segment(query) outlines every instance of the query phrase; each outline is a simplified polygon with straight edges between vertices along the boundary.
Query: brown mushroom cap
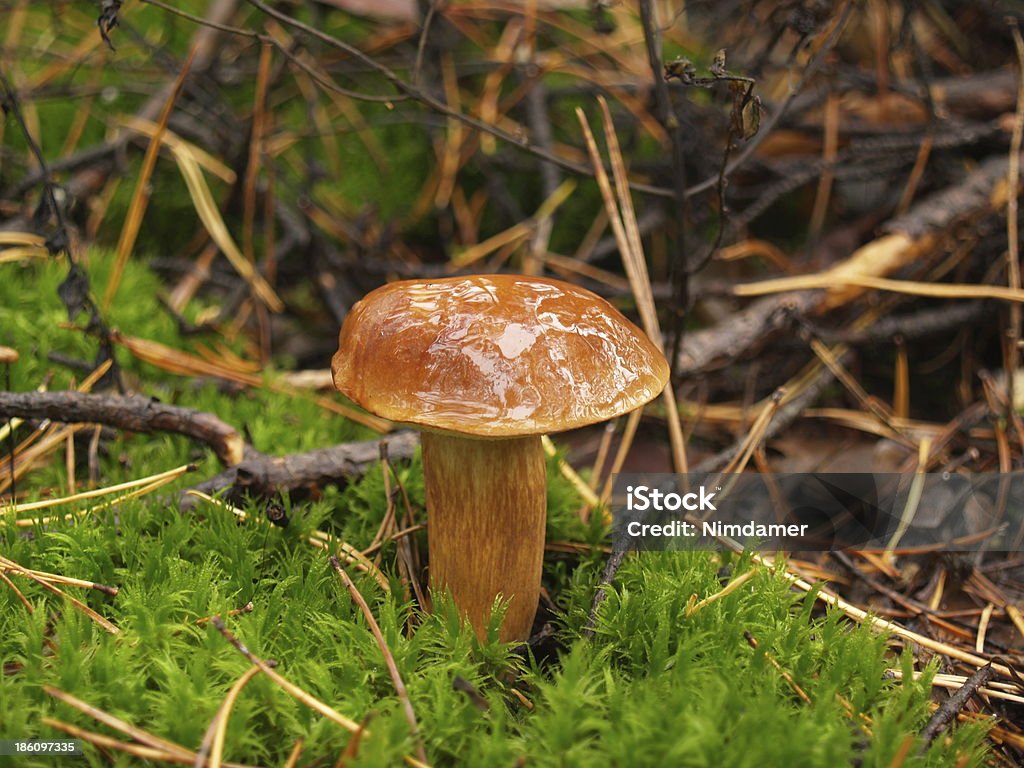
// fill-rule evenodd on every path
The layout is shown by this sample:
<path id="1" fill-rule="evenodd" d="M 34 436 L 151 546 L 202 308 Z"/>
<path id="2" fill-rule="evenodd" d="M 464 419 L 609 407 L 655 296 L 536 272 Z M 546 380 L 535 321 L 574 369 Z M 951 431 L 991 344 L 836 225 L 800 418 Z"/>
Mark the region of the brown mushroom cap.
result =
<path id="1" fill-rule="evenodd" d="M 391 283 L 373 291 L 353 307 L 340 332 L 339 349 L 331 361 L 335 387 L 366 409 L 387 419 L 490 438 L 557 432 L 605 420 L 633 410 L 662 392 L 670 373 L 664 357 L 645 334 L 602 298 L 589 291 L 561 281 L 516 275 L 484 275 L 431 280 L 414 280 Z"/>

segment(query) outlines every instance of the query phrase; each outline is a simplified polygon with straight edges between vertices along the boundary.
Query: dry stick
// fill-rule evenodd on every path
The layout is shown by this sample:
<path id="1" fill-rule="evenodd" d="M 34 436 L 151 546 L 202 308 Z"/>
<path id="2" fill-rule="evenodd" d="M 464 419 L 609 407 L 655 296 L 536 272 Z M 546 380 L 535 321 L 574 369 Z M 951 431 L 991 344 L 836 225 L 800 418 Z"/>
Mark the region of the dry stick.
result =
<path id="1" fill-rule="evenodd" d="M 837 153 L 840 116 L 840 101 L 838 93 L 830 92 L 826 100 L 824 122 L 825 137 L 822 155 L 823 170 L 820 177 L 808 229 L 808 240 L 815 243 L 818 239 L 822 229 L 830 200 L 833 182 L 833 165 Z"/>
<path id="2" fill-rule="evenodd" d="M 1009 16 L 1008 21 L 1013 36 L 1018 62 L 1018 79 L 1017 102 L 1010 149 L 1008 175 L 1007 222 L 1007 275 L 1009 288 L 1019 290 L 1021 286 L 1021 275 L 1019 257 L 1018 190 L 1020 178 L 1020 153 L 1024 132 L 1024 45 L 1017 20 Z M 1018 303 L 1010 306 L 1009 325 L 1006 341 L 1005 374 L 1011 412 L 1015 401 L 1015 380 L 1020 358 L 1019 345 L 1024 327 L 1024 313 Z M 1018 441 L 1024 442 L 1024 435 L 1018 431 Z"/>
<path id="3" fill-rule="evenodd" d="M 9 454 L 10 482 L 10 495 L 12 507 L 17 503 L 15 465 L 15 447 L 13 418 L 8 416 L 7 423 Z M 5 346 L 0 346 L 0 361 L 5 365 L 5 387 L 6 391 L 11 391 L 11 382 L 10 365 L 18 360 L 18 351 Z"/>
<path id="4" fill-rule="evenodd" d="M 359 724 L 339 713 L 275 672 L 270 662 L 263 660 L 250 651 L 226 626 L 220 616 L 215 616 L 210 620 L 214 626 L 225 638 L 229 643 L 275 683 L 290 695 L 348 731 L 353 733 L 360 729 Z"/>
<path id="5" fill-rule="evenodd" d="M 260 495 L 269 495 L 279 492 L 301 491 L 309 488 L 338 483 L 349 478 L 363 475 L 379 458 L 379 440 L 366 441 L 340 444 L 307 452 L 276 456 L 265 455 L 250 448 L 243 462 L 189 489 L 211 494 L 230 488 L 232 498 L 247 492 Z M 405 431 L 385 436 L 391 456 L 400 459 L 412 459 L 418 440 L 415 432 Z M 187 511 L 195 507 L 195 500 L 184 491 L 179 497 L 181 511 Z"/>
<path id="6" fill-rule="evenodd" d="M 241 463 L 245 452 L 245 443 L 238 431 L 211 414 L 171 405 L 138 395 L 102 395 L 68 391 L 64 392 L 0 393 L 0 416 L 18 416 L 24 418 L 46 418 L 65 423 L 97 423 L 133 431 L 165 431 L 180 434 L 197 439 L 212 447 L 222 461 L 229 466 Z"/>
<path id="7" fill-rule="evenodd" d="M 102 311 L 108 311 L 118 290 L 126 263 L 134 247 L 151 194 L 150 181 L 155 168 L 164 132 L 175 104 L 182 90 L 197 49 L 193 46 L 170 90 L 159 115 L 155 133 L 151 138 L 145 154 L 117 247 L 115 259 L 101 305 Z"/>
<path id="8" fill-rule="evenodd" d="M 409 725 L 411 735 L 416 745 L 417 758 L 424 763 L 428 762 L 420 735 L 416 718 L 410 699 L 394 658 L 376 621 L 366 601 L 337 558 L 331 555 L 329 562 L 339 576 L 363 614 L 380 649 L 397 694 L 402 706 L 405 717 Z"/>
<path id="9" fill-rule="evenodd" d="M 272 46 L 264 43 L 261 47 L 257 73 L 249 151 L 243 194 L 243 227 L 242 246 L 243 254 L 249 262 L 255 262 L 254 245 L 254 225 L 256 209 L 256 189 L 265 133 L 265 121 L 267 94 L 270 72 Z"/>
<path id="10" fill-rule="evenodd" d="M 994 676 L 993 664 L 987 664 L 978 669 L 950 698 L 946 700 L 932 716 L 920 734 L 922 753 L 926 751 L 931 742 L 946 728 L 977 691 Z"/>
<path id="11" fill-rule="evenodd" d="M 208 727 L 193 764 L 194 768 L 221 768 L 224 745 L 228 720 L 232 709 L 243 687 L 261 671 L 258 667 L 252 666 L 234 683 L 212 719 Z"/>

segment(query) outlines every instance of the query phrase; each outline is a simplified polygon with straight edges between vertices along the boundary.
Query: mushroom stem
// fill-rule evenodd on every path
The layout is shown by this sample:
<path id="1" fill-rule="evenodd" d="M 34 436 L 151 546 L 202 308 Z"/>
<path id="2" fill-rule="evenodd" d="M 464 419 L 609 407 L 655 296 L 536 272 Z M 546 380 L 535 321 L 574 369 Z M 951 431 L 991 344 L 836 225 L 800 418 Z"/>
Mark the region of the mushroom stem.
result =
<path id="1" fill-rule="evenodd" d="M 507 439 L 485 440 L 425 431 L 421 439 L 429 524 L 429 552 L 432 587 L 448 589 L 460 611 L 466 616 L 479 637 L 483 638 L 495 599 L 500 595 L 509 602 L 499 636 L 503 642 L 527 640 L 530 634 L 540 593 L 546 517 L 546 469 L 541 437 L 536 435 Z"/>

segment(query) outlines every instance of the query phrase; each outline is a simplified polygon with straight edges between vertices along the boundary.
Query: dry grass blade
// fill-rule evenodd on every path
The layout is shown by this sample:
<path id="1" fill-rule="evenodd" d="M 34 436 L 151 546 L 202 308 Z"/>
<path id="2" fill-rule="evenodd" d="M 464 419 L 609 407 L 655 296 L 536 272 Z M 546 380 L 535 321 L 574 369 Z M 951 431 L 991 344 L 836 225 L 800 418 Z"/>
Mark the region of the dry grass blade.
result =
<path id="1" fill-rule="evenodd" d="M 304 739 L 300 737 L 296 742 L 283 768 L 296 768 L 298 761 L 301 756 L 304 745 Z M 353 740 L 358 738 L 358 734 L 353 736 Z"/>
<path id="2" fill-rule="evenodd" d="M 0 264 L 9 263 L 18 263 L 33 258 L 40 259 L 49 258 L 49 253 L 44 247 L 26 246 L 20 247 L 12 247 L 0 250 Z"/>
<path id="3" fill-rule="evenodd" d="M 255 295 L 273 312 L 281 312 L 284 308 L 284 304 L 273 289 L 245 257 L 233 239 L 217 207 L 210 189 L 206 182 L 198 163 L 192 155 L 183 151 L 175 151 L 174 156 L 185 182 L 197 213 L 210 235 L 239 275 L 247 282 Z"/>
<path id="4" fill-rule="evenodd" d="M 509 244 L 517 244 L 531 235 L 539 223 L 549 219 L 553 214 L 568 198 L 576 187 L 575 181 L 570 179 L 563 182 L 538 208 L 534 215 L 525 221 L 518 223 L 478 244 L 469 247 L 452 257 L 451 262 L 453 267 L 464 268 Z"/>
<path id="5" fill-rule="evenodd" d="M 372 561 L 362 552 L 346 542 L 334 538 L 328 534 L 317 530 L 308 541 L 309 544 L 324 551 L 328 552 L 356 568 L 370 575 L 386 594 L 391 594 L 391 586 L 386 577 L 376 564 Z"/>
<path id="6" fill-rule="evenodd" d="M 172 131 L 165 128 L 159 135 L 159 143 L 165 146 L 173 152 L 185 153 L 193 157 L 200 166 L 216 176 L 226 183 L 233 184 L 238 180 L 235 171 L 215 157 L 194 144 L 182 138 Z M 119 119 L 118 124 L 125 128 L 153 139 L 158 135 L 158 125 L 137 116 L 130 116 Z"/>
<path id="7" fill-rule="evenodd" d="M 196 756 L 193 764 L 195 768 L 221 768 L 228 721 L 236 700 L 246 684 L 260 672 L 258 667 L 254 666 L 249 669 L 232 685 L 210 723 Z"/>
<path id="8" fill-rule="evenodd" d="M 926 478 L 927 462 L 931 447 L 931 440 L 926 437 L 921 440 L 918 451 L 918 464 L 911 482 L 907 498 L 897 527 L 890 538 L 884 552 L 885 559 L 891 564 L 893 559 L 894 553 L 903 537 L 915 518 L 922 495 Z"/>
<path id="9" fill-rule="evenodd" d="M 1009 154 L 1007 179 L 1008 195 L 1006 212 L 1007 224 L 1007 280 L 1009 289 L 1021 291 L 1021 280 L 1018 205 L 1018 195 L 1020 179 L 1020 152 L 1024 134 L 1024 44 L 1017 19 L 1010 16 L 1008 21 L 1012 34 L 1017 57 L 1018 80 L 1017 101 Z M 1019 367 L 1020 355 L 1019 345 L 1024 328 L 1024 312 L 1018 303 L 1010 306 L 1009 325 L 1006 334 L 1007 343 L 1004 348 L 1005 377 L 1009 391 L 1009 402 L 1016 402 L 1015 379 Z M 1020 431 L 1019 421 L 1014 420 L 1019 440 L 1024 440 L 1024 435 Z"/>
<path id="10" fill-rule="evenodd" d="M 1006 606 L 1006 611 L 1011 620 L 1021 637 L 1024 637 L 1024 616 L 1019 608 L 1011 603 Z"/>
<path id="11" fill-rule="evenodd" d="M 68 437 L 85 428 L 85 424 L 78 424 L 59 427 L 52 423 L 46 423 L 45 428 L 41 427 L 15 449 L 14 480 L 20 479 L 27 473 L 39 462 L 64 446 Z M 0 491 L 7 490 L 11 484 L 10 461 L 6 458 L 0 478 Z"/>
<path id="12" fill-rule="evenodd" d="M 332 556 L 330 562 L 360 609 L 369 626 L 380 649 L 410 729 L 410 733 L 416 745 L 417 758 L 423 763 L 427 763 L 427 759 L 419 732 L 417 720 L 406 688 L 399 672 L 398 667 L 370 608 L 354 583 L 345 571 L 338 559 Z"/>
<path id="13" fill-rule="evenodd" d="M 53 434 L 58 428 L 46 420 L 41 423 L 29 437 L 16 447 L 14 454 L 17 459 L 14 466 L 14 479 L 18 478 L 30 470 L 34 463 L 53 451 L 68 438 L 68 434 L 74 434 L 82 425 L 73 425 L 65 428 L 64 432 L 54 439 Z M 75 388 L 80 392 L 87 392 L 114 366 L 114 360 L 105 360 Z M 10 465 L 8 457 L 0 465 L 0 493 L 10 486 Z M 10 430 L 16 428 L 23 423 L 21 419 L 10 419 L 0 427 L 0 438 L 5 438 L 10 434 Z M 41 439 L 46 442 L 44 447 L 37 446 L 30 455 L 26 455 L 30 445 Z M 36 388 L 37 393 L 47 391 L 45 383 Z"/>
<path id="14" fill-rule="evenodd" d="M 991 285 L 942 283 L 929 283 L 916 281 L 882 278 L 865 275 L 845 274 L 841 275 L 826 273 L 780 278 L 738 285 L 732 290 L 736 296 L 750 297 L 801 290 L 836 289 L 841 286 L 864 288 L 932 298 L 959 299 L 990 299 L 1018 303 L 1024 302 L 1024 290 Z"/>
<path id="15" fill-rule="evenodd" d="M 576 112 L 582 128 L 588 151 L 605 207 L 637 305 L 645 332 L 660 349 L 665 350 L 635 214 L 624 164 L 611 117 L 606 101 L 599 97 L 602 112 L 604 131 L 616 185 L 614 196 L 594 138 L 582 109 L 577 108 Z M 678 473 L 685 474 L 688 470 L 684 439 L 673 387 L 670 381 L 663 392 L 674 465 Z"/>
<path id="16" fill-rule="evenodd" d="M 46 258 L 49 254 L 45 244 L 45 238 L 33 233 L 14 231 L 0 231 L 0 246 L 6 246 L 0 250 L 0 264 L 7 263 L 17 263 L 30 258 Z"/>
<path id="17" fill-rule="evenodd" d="M 19 245 L 28 246 L 45 247 L 45 238 L 34 233 L 15 231 L 0 231 L 0 245 Z"/>
<path id="18" fill-rule="evenodd" d="M 463 142 L 463 124 L 458 120 L 450 117 L 448 121 L 446 137 L 442 146 L 438 174 L 439 178 L 433 201 L 436 209 L 448 207 L 455 185 L 455 181 L 460 163 L 461 149 Z M 443 88 L 446 102 L 451 109 L 461 110 L 460 96 L 456 77 L 454 59 L 447 53 L 440 59 Z"/>
<path id="19" fill-rule="evenodd" d="M 346 730 L 353 733 L 359 729 L 359 724 L 336 711 L 297 686 L 279 674 L 265 661 L 254 654 L 229 630 L 219 616 L 215 616 L 210 621 L 226 639 L 244 656 L 277 685 L 290 695 L 307 706 L 323 715 Z"/>
<path id="20" fill-rule="evenodd" d="M 273 48 L 269 43 L 264 43 L 261 47 L 258 65 L 253 109 L 252 128 L 243 194 L 243 236 L 242 251 L 247 260 L 251 262 L 255 261 L 254 236 L 257 196 L 257 181 L 264 151 L 264 139 L 267 122 L 266 115 L 266 106 Z"/>
<path id="21" fill-rule="evenodd" d="M 193 47 L 184 63 L 162 108 L 155 132 L 147 148 L 119 240 L 114 263 L 101 305 L 104 310 L 109 310 L 120 284 L 125 265 L 134 247 L 150 197 L 150 181 L 155 168 L 160 149 L 162 136 L 191 66 L 196 51 Z"/>
<path id="22" fill-rule="evenodd" d="M 789 672 L 783 668 L 770 652 L 764 651 L 764 656 L 792 690 L 807 704 L 811 704 L 812 700 L 809 696 L 795 680 Z M 744 632 L 745 638 L 750 646 L 755 650 L 759 649 L 759 644 L 755 637 L 748 631 Z"/>

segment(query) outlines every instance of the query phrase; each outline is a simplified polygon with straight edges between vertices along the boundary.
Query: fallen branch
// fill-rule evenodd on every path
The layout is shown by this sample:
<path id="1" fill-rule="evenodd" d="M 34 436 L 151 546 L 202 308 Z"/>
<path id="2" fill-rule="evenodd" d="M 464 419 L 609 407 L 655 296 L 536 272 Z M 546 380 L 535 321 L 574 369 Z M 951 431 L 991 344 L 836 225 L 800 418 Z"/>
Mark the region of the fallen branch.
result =
<path id="1" fill-rule="evenodd" d="M 977 693 L 979 689 L 991 680 L 994 674 L 993 666 L 989 664 L 978 669 L 950 698 L 946 700 L 932 716 L 920 734 L 922 754 L 931 743 L 956 717 L 965 706 L 971 697 Z"/>
<path id="2" fill-rule="evenodd" d="M 391 458 L 411 459 L 417 443 L 415 432 L 397 432 L 379 439 L 341 444 L 301 453 L 278 456 L 264 454 L 246 443 L 239 432 L 213 414 L 163 403 L 140 395 L 121 396 L 65 392 L 0 393 L 0 418 L 48 419 L 64 423 L 93 423 L 139 432 L 170 432 L 187 436 L 211 447 L 229 469 L 181 493 L 181 510 L 190 510 L 196 503 L 196 498 L 185 495 L 188 490 L 197 490 L 211 495 L 230 488 L 229 499 L 236 500 L 246 494 L 264 496 L 316 487 L 361 475 L 378 460 L 381 441 L 386 444 Z"/>
<path id="3" fill-rule="evenodd" d="M 239 464 L 192 488 L 183 490 L 179 497 L 182 511 L 190 510 L 198 501 L 194 496 L 186 495 L 189 489 L 212 495 L 229 488 L 228 500 L 235 501 L 244 495 L 269 496 L 276 493 L 303 490 L 364 475 L 369 467 L 379 461 L 379 447 L 382 442 L 386 444 L 390 458 L 411 459 L 417 443 L 416 432 L 401 431 L 373 440 L 340 444 L 307 452 L 278 456 L 267 456 L 247 446 L 245 459 Z"/>
<path id="4" fill-rule="evenodd" d="M 32 392 L 22 393 L 0 392 L 0 418 L 45 419 L 63 423 L 94 423 L 139 432 L 170 432 L 187 436 L 210 446 L 224 464 L 230 466 L 240 464 L 249 448 L 238 431 L 212 414 L 163 403 L 157 400 L 138 395 L 122 396 L 65 391 L 61 392 Z"/>

